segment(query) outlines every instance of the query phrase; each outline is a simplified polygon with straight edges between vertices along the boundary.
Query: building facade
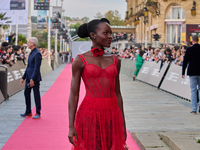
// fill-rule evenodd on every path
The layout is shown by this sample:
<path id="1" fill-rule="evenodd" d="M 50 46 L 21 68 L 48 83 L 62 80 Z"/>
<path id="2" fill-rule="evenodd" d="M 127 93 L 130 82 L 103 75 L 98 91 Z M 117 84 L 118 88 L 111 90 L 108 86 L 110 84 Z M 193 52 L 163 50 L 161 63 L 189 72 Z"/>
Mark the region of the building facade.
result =
<path id="1" fill-rule="evenodd" d="M 200 0 L 192 1 L 194 0 L 126 0 L 127 4 L 126 19 L 126 26 L 135 26 L 135 30 L 134 35 L 135 39 L 135 43 L 142 44 L 146 46 L 149 45 L 154 45 L 158 42 L 163 44 L 167 43 L 168 44 L 174 44 L 178 45 L 185 44 L 191 42 L 191 36 L 195 34 L 200 37 Z M 158 37 L 158 41 L 155 40 L 156 35 Z"/>

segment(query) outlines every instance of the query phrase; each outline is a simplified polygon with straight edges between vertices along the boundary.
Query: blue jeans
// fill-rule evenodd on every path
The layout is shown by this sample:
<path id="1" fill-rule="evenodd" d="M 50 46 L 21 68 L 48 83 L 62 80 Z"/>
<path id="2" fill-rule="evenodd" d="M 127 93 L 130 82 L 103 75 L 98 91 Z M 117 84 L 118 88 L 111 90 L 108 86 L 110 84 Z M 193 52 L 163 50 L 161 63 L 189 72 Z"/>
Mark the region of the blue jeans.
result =
<path id="1" fill-rule="evenodd" d="M 199 106 L 200 104 L 200 76 L 191 76 L 189 77 L 190 81 L 191 95 L 192 109 L 192 111 L 195 111 L 196 113 L 197 109 L 197 88 L 198 86 L 198 90 L 199 94 L 198 92 L 199 96 Z"/>

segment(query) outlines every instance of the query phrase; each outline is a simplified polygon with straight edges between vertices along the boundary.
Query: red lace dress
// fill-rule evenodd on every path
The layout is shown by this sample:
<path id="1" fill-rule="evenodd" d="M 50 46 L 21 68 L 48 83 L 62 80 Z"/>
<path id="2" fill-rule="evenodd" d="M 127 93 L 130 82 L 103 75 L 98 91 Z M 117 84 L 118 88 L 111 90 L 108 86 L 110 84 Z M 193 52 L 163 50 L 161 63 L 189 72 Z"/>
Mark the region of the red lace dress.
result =
<path id="1" fill-rule="evenodd" d="M 103 69 L 93 64 L 88 64 L 86 60 L 83 55 L 79 55 L 83 62 L 85 66 L 82 73 L 82 77 L 85 85 L 86 91 L 86 95 L 79 108 L 76 115 L 75 122 L 75 128 L 77 132 L 78 140 L 74 142 L 78 145 L 72 148 L 74 150 L 124 150 L 125 141 L 124 134 L 123 118 L 120 109 L 118 105 L 117 98 L 115 92 L 115 86 L 117 71 L 116 65 L 118 60 L 118 56 L 115 63 L 115 57 L 113 54 L 113 61 L 114 63 Z"/>

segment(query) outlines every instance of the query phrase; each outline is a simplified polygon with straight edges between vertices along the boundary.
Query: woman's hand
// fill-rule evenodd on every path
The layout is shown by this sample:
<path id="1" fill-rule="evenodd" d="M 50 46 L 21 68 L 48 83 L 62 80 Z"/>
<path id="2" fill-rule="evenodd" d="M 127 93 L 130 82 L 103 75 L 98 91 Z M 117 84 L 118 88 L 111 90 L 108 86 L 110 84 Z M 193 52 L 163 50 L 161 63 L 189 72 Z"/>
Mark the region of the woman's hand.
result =
<path id="1" fill-rule="evenodd" d="M 77 142 L 78 138 L 77 137 L 77 133 L 74 127 L 73 128 L 69 128 L 69 135 L 68 133 L 69 142 L 75 146 L 76 146 L 75 142 L 74 141 L 74 135 Z"/>

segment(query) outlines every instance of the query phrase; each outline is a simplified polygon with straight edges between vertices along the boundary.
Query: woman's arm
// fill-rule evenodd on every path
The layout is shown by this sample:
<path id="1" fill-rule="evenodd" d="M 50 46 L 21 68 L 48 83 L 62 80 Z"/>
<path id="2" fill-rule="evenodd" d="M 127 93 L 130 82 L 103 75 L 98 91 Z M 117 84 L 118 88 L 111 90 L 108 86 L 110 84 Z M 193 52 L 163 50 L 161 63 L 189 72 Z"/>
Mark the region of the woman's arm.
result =
<path id="1" fill-rule="evenodd" d="M 116 78 L 116 84 L 115 91 L 117 98 L 118 104 L 121 111 L 124 123 L 124 127 L 125 141 L 127 137 L 126 130 L 126 126 L 124 114 L 123 105 L 123 100 L 121 95 L 120 86 L 119 76 L 120 72 L 121 65 L 121 61 L 120 58 L 117 64 L 117 68 L 118 72 Z"/>
<path id="2" fill-rule="evenodd" d="M 77 56 L 74 60 L 72 64 L 72 74 L 71 85 L 69 99 L 68 103 L 69 117 L 69 133 L 68 137 L 70 142 L 71 143 L 76 146 L 74 142 L 73 138 L 75 135 L 75 137 L 77 141 L 77 136 L 76 131 L 74 127 L 75 116 L 76 114 L 77 108 L 79 97 L 80 84 L 81 80 L 82 71 L 84 67 L 84 66 L 79 56 Z"/>

